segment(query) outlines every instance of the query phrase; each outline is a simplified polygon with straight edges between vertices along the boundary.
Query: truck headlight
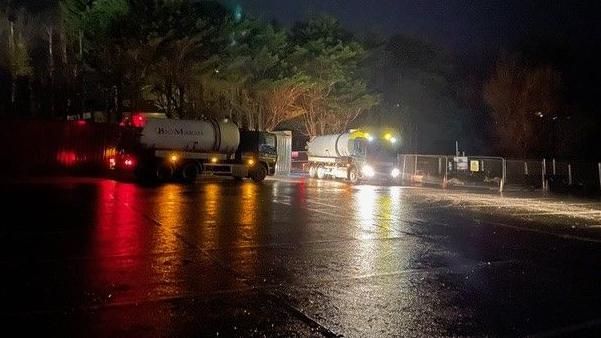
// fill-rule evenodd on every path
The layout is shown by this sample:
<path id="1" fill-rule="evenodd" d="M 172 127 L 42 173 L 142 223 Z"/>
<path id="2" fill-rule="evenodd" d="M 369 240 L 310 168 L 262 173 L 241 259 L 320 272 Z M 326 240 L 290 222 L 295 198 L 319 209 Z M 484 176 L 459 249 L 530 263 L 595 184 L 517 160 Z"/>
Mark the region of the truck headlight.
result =
<path id="1" fill-rule="evenodd" d="M 400 170 L 398 168 L 394 168 L 391 172 L 391 176 L 394 178 L 397 178 L 400 174 Z"/>
<path id="2" fill-rule="evenodd" d="M 375 175 L 375 171 L 373 167 L 369 165 L 364 165 L 362 168 L 362 175 L 366 177 L 372 177 Z"/>

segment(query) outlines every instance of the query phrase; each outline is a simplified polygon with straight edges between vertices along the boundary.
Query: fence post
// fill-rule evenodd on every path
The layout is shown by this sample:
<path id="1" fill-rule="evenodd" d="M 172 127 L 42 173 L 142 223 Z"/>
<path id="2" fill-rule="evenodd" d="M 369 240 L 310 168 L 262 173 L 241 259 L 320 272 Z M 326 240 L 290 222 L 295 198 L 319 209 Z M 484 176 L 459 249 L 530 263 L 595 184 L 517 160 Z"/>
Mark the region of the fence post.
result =
<path id="1" fill-rule="evenodd" d="M 442 174 L 442 158 L 440 157 L 438 157 L 438 175 L 441 176 Z M 441 187 L 444 188 L 444 178 L 442 178 L 441 183 Z"/>
<path id="2" fill-rule="evenodd" d="M 448 166 L 449 160 L 448 162 L 448 157 L 445 156 L 445 172 L 443 180 L 443 189 L 446 189 L 448 186 Z M 600 175 L 601 173 L 601 162 L 600 164 Z"/>
<path id="3" fill-rule="evenodd" d="M 555 158 L 553 158 L 552 163 L 552 172 L 555 177 L 556 174 L 556 162 Z"/>
<path id="4" fill-rule="evenodd" d="M 571 164 L 568 164 L 568 183 L 571 187 L 572 183 L 572 168 Z"/>
<path id="5" fill-rule="evenodd" d="M 418 155 L 415 155 L 414 171 L 413 173 L 414 177 L 417 173 L 418 161 Z"/>
<path id="6" fill-rule="evenodd" d="M 547 188 L 546 175 L 546 159 L 543 159 L 542 164 L 542 183 L 543 191 L 547 191 L 548 187 Z"/>
<path id="7" fill-rule="evenodd" d="M 403 184 L 405 183 L 405 179 L 406 165 L 406 155 L 403 155 L 403 163 L 402 180 Z"/>
<path id="8" fill-rule="evenodd" d="M 418 156 L 416 153 L 415 157 L 414 170 L 412 178 L 412 182 L 415 183 L 416 181 L 417 170 L 418 164 Z"/>
<path id="9" fill-rule="evenodd" d="M 504 157 L 502 160 L 502 176 L 499 188 L 499 192 L 501 192 L 502 193 L 504 191 L 504 187 L 506 179 L 506 161 Z"/>
<path id="10" fill-rule="evenodd" d="M 599 186 L 601 190 L 601 162 L 599 162 L 598 165 L 599 181 Z"/>
<path id="11" fill-rule="evenodd" d="M 527 177 L 529 175 L 528 164 L 525 160 L 524 165 L 524 173 Z"/>

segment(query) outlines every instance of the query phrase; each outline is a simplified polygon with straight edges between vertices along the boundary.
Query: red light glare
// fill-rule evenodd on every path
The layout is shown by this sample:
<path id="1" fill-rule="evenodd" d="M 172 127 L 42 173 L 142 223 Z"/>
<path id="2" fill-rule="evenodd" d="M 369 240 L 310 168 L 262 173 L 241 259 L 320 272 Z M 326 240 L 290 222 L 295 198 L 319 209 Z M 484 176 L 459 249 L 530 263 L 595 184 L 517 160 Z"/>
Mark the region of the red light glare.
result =
<path id="1" fill-rule="evenodd" d="M 64 166 L 73 166 L 77 161 L 77 155 L 75 152 L 71 151 L 61 151 L 59 152 L 58 152 L 56 157 L 59 164 L 63 165 Z"/>
<path id="2" fill-rule="evenodd" d="M 132 118 L 132 124 L 134 127 L 143 128 L 146 122 L 145 117 L 140 114 L 135 114 Z"/>
<path id="3" fill-rule="evenodd" d="M 134 158 L 132 155 L 126 154 L 122 156 L 122 164 L 123 168 L 133 168 L 136 164 L 135 156 Z"/>
<path id="4" fill-rule="evenodd" d="M 86 121 L 84 120 L 78 120 L 77 123 L 78 126 L 82 126 L 86 125 Z"/>

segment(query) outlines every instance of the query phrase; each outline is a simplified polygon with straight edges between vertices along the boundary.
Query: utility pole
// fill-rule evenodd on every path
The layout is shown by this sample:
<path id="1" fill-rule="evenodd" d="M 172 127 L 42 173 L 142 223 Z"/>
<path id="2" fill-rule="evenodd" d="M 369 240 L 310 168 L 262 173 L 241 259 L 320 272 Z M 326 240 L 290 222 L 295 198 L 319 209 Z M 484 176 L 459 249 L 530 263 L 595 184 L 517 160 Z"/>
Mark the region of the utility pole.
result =
<path id="1" fill-rule="evenodd" d="M 55 83 L 54 74 L 54 51 L 53 42 L 54 28 L 51 23 L 50 25 L 46 26 L 46 31 L 48 39 L 48 68 L 50 83 L 50 93 L 49 97 L 50 101 L 50 112 L 52 117 L 55 117 L 55 109 L 54 92 L 55 88 L 54 87 Z"/>
<path id="2" fill-rule="evenodd" d="M 456 153 L 455 151 L 457 158 L 459 155 L 459 143 L 456 139 L 455 144 L 455 145 Z"/>
<path id="3" fill-rule="evenodd" d="M 9 49 L 9 56 L 11 71 L 11 108 L 15 114 L 16 106 L 15 108 L 16 94 L 17 81 L 16 68 L 16 51 L 14 21 L 12 18 L 9 21 L 10 26 L 9 45 L 8 43 Z"/>
<path id="4" fill-rule="evenodd" d="M 418 125 L 416 121 L 415 125 L 414 134 L 414 140 L 415 144 L 414 145 L 414 153 L 417 154 L 418 150 Z"/>

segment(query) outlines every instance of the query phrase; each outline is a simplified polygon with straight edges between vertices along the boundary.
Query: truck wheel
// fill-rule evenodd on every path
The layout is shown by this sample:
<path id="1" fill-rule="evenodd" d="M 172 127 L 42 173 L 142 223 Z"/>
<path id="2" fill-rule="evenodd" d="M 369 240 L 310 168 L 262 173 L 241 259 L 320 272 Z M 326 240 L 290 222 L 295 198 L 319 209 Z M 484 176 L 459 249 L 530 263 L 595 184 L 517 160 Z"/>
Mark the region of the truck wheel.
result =
<path id="1" fill-rule="evenodd" d="M 359 175 L 357 170 L 356 167 L 351 167 L 348 172 L 348 181 L 352 184 L 357 184 L 359 181 Z"/>
<path id="2" fill-rule="evenodd" d="M 147 170 L 149 169 L 139 166 L 134 170 L 134 175 L 137 180 L 142 183 L 151 183 L 154 178 L 151 171 Z"/>
<path id="3" fill-rule="evenodd" d="M 326 170 L 324 166 L 318 166 L 316 172 L 317 170 L 317 178 L 320 179 L 324 179 L 326 176 Z"/>
<path id="4" fill-rule="evenodd" d="M 252 172 L 251 177 L 252 180 L 257 183 L 261 182 L 266 178 L 267 174 L 267 170 L 264 165 L 260 165 Z"/>
<path id="5" fill-rule="evenodd" d="M 181 170 L 181 178 L 184 183 L 193 183 L 196 179 L 198 175 L 200 170 L 196 164 L 192 162 L 185 163 Z"/>
<path id="6" fill-rule="evenodd" d="M 309 177 L 312 178 L 316 178 L 317 176 L 317 166 L 313 165 L 311 165 L 309 169 Z"/>
<path id="7" fill-rule="evenodd" d="M 158 165 L 155 171 L 155 178 L 160 182 L 168 181 L 169 180 L 173 178 L 174 171 L 173 167 L 165 164 L 161 164 L 159 165 Z"/>

